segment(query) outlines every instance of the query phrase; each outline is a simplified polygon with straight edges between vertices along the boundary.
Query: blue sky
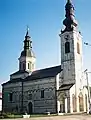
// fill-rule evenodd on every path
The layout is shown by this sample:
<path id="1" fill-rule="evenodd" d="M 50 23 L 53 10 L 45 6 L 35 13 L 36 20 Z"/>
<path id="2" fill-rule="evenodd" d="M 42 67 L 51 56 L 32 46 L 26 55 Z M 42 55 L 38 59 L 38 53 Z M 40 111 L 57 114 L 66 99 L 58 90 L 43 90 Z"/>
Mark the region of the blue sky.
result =
<path id="1" fill-rule="evenodd" d="M 18 70 L 18 59 L 20 55 L 20 53 L 23 48 L 23 44 L 24 38 L 26 31 L 27 24 L 30 28 L 30 36 L 32 37 L 33 45 L 33 49 L 36 55 L 36 69 L 38 69 L 56 65 L 60 64 L 61 62 L 60 55 L 61 57 L 60 50 L 60 42 L 59 33 L 63 26 L 62 22 L 65 17 L 65 10 L 64 5 L 65 7 L 66 0 L 0 0 L 0 83 L 2 83 L 5 81 L 9 80 L 9 75 L 17 70 Z M 75 6 L 75 10 L 76 18 L 79 24 L 79 29 L 82 33 L 83 37 L 83 43 L 88 41 L 91 45 L 91 12 L 91 0 L 85 1 L 87 0 L 73 0 L 74 6 Z M 89 71 L 91 71 L 91 67 L 90 63 L 91 59 L 91 55 L 90 50 L 91 52 L 91 48 L 89 45 L 88 47 L 83 44 L 83 63 L 84 69 L 88 68 Z"/>

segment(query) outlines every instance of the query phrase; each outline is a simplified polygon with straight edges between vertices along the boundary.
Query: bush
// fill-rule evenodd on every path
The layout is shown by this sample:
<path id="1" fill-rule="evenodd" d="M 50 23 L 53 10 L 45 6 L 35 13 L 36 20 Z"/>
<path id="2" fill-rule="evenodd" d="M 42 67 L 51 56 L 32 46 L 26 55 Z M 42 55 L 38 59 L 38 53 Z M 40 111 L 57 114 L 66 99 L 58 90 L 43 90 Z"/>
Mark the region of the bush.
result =
<path id="1" fill-rule="evenodd" d="M 2 113 L 1 116 L 5 117 L 3 118 L 8 118 L 8 115 L 6 113 Z"/>
<path id="2" fill-rule="evenodd" d="M 0 119 L 4 119 L 4 116 L 0 116 Z"/>
<path id="3" fill-rule="evenodd" d="M 0 118 L 14 118 L 14 114 L 8 113 L 1 113 L 0 116 Z"/>

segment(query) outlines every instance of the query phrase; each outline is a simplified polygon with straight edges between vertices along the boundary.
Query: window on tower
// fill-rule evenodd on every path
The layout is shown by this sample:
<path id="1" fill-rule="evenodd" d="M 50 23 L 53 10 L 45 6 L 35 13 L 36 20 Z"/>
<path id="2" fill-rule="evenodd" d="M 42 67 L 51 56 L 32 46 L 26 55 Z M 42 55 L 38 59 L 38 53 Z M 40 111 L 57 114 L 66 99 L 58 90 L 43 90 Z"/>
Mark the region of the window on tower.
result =
<path id="1" fill-rule="evenodd" d="M 65 44 L 65 53 L 69 53 L 70 51 L 70 44 L 71 43 L 67 42 Z"/>
<path id="2" fill-rule="evenodd" d="M 24 62 L 22 68 L 23 66 L 23 70 L 27 69 L 25 68 L 25 64 Z"/>
<path id="3" fill-rule="evenodd" d="M 78 42 L 77 45 L 77 53 L 80 54 L 80 47 Z"/>
<path id="4" fill-rule="evenodd" d="M 28 70 L 30 68 L 30 64 L 28 62 Z"/>

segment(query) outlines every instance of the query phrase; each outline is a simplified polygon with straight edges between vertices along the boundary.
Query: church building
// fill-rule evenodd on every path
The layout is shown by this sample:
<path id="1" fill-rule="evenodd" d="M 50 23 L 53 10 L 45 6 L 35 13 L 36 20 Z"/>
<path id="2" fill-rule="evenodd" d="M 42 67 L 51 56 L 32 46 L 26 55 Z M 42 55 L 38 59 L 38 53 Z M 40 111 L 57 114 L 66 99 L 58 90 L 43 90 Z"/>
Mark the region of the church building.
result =
<path id="1" fill-rule="evenodd" d="M 24 47 L 19 58 L 19 70 L 14 73 L 10 75 L 10 80 L 5 83 L 2 84 L 2 108 L 4 112 L 17 113 L 22 113 L 26 112 L 30 114 L 34 113 L 44 113 L 48 112 L 53 113 L 63 113 L 86 112 L 88 108 L 88 95 L 86 87 L 84 87 L 84 81 L 82 65 L 82 37 L 81 32 L 78 31 L 78 24 L 75 18 L 74 9 L 74 7 L 71 0 L 67 0 L 67 2 L 65 6 L 65 18 L 63 21 L 64 29 L 62 30 L 61 31 L 59 35 L 60 39 L 60 43 L 61 51 L 60 55 L 61 57 L 61 61 L 60 65 L 38 70 L 35 70 L 36 58 L 32 48 L 32 43 L 31 38 L 29 35 L 29 30 L 27 30 L 25 37 L 24 43 Z"/>

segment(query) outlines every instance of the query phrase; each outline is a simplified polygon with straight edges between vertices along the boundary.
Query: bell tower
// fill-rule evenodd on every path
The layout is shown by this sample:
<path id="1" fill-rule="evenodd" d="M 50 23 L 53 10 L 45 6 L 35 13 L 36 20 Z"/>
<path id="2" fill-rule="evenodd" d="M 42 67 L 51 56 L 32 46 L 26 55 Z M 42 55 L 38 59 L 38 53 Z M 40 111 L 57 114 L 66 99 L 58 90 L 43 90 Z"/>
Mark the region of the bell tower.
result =
<path id="1" fill-rule="evenodd" d="M 31 37 L 29 35 L 29 28 L 27 28 L 27 31 L 25 37 L 24 44 L 24 48 L 22 52 L 21 53 L 19 60 L 19 71 L 26 71 L 31 72 L 35 70 L 35 62 L 36 60 L 35 55 L 32 49 L 32 44 Z"/>
<path id="2" fill-rule="evenodd" d="M 59 36 L 60 36 L 61 42 L 61 66 L 63 70 L 62 73 L 62 77 L 61 84 L 72 84 L 76 83 L 76 86 L 79 86 L 82 78 L 82 38 L 81 34 L 78 30 L 78 26 L 77 22 L 75 18 L 74 9 L 74 7 L 71 0 L 67 0 L 67 2 L 65 6 L 65 10 L 66 14 L 65 15 L 65 19 L 63 20 L 63 24 L 65 27 L 61 32 Z"/>

